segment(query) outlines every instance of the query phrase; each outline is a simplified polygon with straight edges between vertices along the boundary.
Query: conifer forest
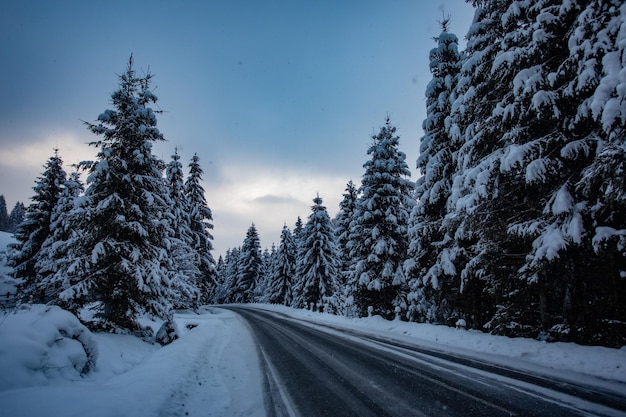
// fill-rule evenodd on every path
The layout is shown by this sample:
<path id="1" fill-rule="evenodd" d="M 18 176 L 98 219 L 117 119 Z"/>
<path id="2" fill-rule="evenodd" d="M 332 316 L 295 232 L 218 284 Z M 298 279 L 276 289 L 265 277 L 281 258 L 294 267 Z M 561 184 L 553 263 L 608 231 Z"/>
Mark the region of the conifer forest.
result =
<path id="1" fill-rule="evenodd" d="M 455 326 L 461 320 L 468 328 L 501 335 L 619 347 L 626 345 L 626 6 L 619 0 L 576 1 L 546 0 L 518 1 L 475 0 L 476 14 L 463 51 L 446 18 L 427 58 L 432 78 L 419 100 L 426 99 L 427 113 L 414 115 L 424 123 L 420 143 L 401 143 L 421 150 L 417 161 L 407 161 L 392 118 L 371 121 L 379 127 L 371 139 L 359 184 L 348 181 L 339 207 L 325 207 L 322 193 L 311 196 L 310 215 L 285 225 L 272 247 L 263 248 L 256 224 L 251 224 L 241 244 L 215 259 L 212 240 L 219 239 L 219 218 L 214 219 L 204 191 L 202 162 L 196 154 L 185 163 L 175 148 L 169 162 L 154 155 L 152 145 L 166 139 L 156 126 L 159 113 L 151 74 L 138 75 L 131 56 L 110 99 L 111 107 L 86 124 L 95 157 L 64 171 L 61 147 L 50 156 L 35 183 L 31 205 L 18 204 L 9 214 L 4 198 L 0 195 L 0 227 L 16 236 L 9 261 L 21 283 L 17 297 L 24 302 L 54 304 L 73 312 L 93 330 L 141 332 L 138 316 L 146 313 L 166 319 L 176 309 L 193 309 L 205 304 L 240 303 L 271 303 L 353 317 L 378 315 L 384 318 Z"/>

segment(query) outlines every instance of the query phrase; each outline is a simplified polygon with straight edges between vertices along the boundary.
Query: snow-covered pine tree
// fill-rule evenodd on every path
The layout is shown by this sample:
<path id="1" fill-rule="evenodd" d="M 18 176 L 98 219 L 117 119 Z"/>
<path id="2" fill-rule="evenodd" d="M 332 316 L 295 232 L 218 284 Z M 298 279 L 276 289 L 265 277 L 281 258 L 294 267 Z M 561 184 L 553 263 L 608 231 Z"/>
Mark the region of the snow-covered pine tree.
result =
<path id="1" fill-rule="evenodd" d="M 624 5 L 617 1 L 583 3 L 538 0 L 531 2 L 482 1 L 468 36 L 467 59 L 463 66 L 457 91 L 459 98 L 453 106 L 450 135 L 462 144 L 457 156 L 460 167 L 449 203 L 448 232 L 455 240 L 451 253 L 460 271 L 467 312 L 480 326 L 485 323 L 498 333 L 536 335 L 542 330 L 554 336 L 585 342 L 603 340 L 618 344 L 620 331 L 607 323 L 623 322 L 624 310 L 617 306 L 626 294 L 626 288 L 618 277 L 623 269 L 624 255 L 619 243 L 624 233 L 623 183 L 608 172 L 624 172 L 624 90 L 620 87 L 619 74 L 624 66 Z M 596 245 L 606 237 L 609 246 Z"/>
<path id="2" fill-rule="evenodd" d="M 269 290 L 269 303 L 276 304 L 291 305 L 292 301 L 292 282 L 295 271 L 296 259 L 296 246 L 291 232 L 288 227 L 284 225 L 281 233 L 279 246 L 275 255 L 275 259 L 271 275 Z"/>
<path id="3" fill-rule="evenodd" d="M 410 291 L 407 297 L 409 302 L 409 315 L 412 320 L 444 323 L 454 315 L 451 310 L 459 291 L 459 286 L 454 265 L 444 259 L 437 259 L 440 252 L 451 237 L 442 232 L 442 222 L 447 213 L 446 204 L 451 193 L 452 177 L 456 169 L 456 164 L 453 158 L 455 150 L 449 136 L 450 112 L 461 63 L 461 55 L 458 50 L 458 38 L 453 34 L 448 32 L 449 18 L 441 22 L 442 32 L 435 40 L 438 46 L 430 51 L 430 68 L 433 78 L 427 87 L 426 96 L 427 116 L 423 123 L 424 135 L 421 139 L 420 154 L 416 164 L 422 175 L 416 180 L 416 192 L 417 202 L 411 214 L 409 233 L 409 258 L 405 264 L 405 268 L 410 287 Z"/>
<path id="4" fill-rule="evenodd" d="M 63 184 L 62 192 L 52 213 L 50 224 L 50 233 L 42 245 L 35 266 L 37 273 L 37 291 L 44 296 L 42 301 L 60 305 L 59 293 L 68 285 L 66 277 L 55 275 L 61 264 L 68 262 L 64 248 L 64 242 L 70 239 L 76 232 L 68 220 L 75 205 L 75 201 L 84 191 L 84 186 L 80 179 L 79 171 L 73 171 Z"/>
<path id="5" fill-rule="evenodd" d="M 198 268 L 200 272 L 199 286 L 201 293 L 201 301 L 206 303 L 211 301 L 211 294 L 215 291 L 216 281 L 215 260 L 211 252 L 213 249 L 213 236 L 211 233 L 214 227 L 212 223 L 213 219 L 212 212 L 207 203 L 205 196 L 205 191 L 201 184 L 203 171 L 200 165 L 198 155 L 194 154 L 189 164 L 189 174 L 185 182 L 185 193 L 189 210 L 191 232 L 192 234 L 192 246 L 198 256 Z"/>
<path id="6" fill-rule="evenodd" d="M 262 268 L 261 279 L 257 283 L 254 296 L 253 301 L 257 303 L 269 303 L 269 289 L 271 277 L 270 275 L 273 268 L 273 257 L 275 253 L 275 246 L 273 243 L 272 246 L 271 251 L 266 248 L 262 251 Z"/>
<path id="7" fill-rule="evenodd" d="M 356 286 L 355 301 L 361 315 L 368 315 L 368 307 L 372 307 L 375 314 L 391 320 L 395 315 L 395 307 L 406 307 L 405 297 L 406 281 L 402 266 L 407 256 L 408 241 L 407 231 L 410 214 L 415 204 L 413 198 L 414 184 L 408 179 L 410 172 L 405 161 L 406 157 L 399 149 L 399 138 L 396 134 L 396 128 L 387 117 L 385 124 L 377 135 L 372 136 L 373 142 L 367 152 L 372 158 L 364 164 L 365 171 L 360 189 L 361 195 L 357 201 L 355 213 L 350 232 L 351 257 L 354 263 L 352 280 Z"/>
<path id="8" fill-rule="evenodd" d="M 173 273 L 172 282 L 176 295 L 176 299 L 172 300 L 175 308 L 194 308 L 198 306 L 200 301 L 199 283 L 202 277 L 198 268 L 199 256 L 194 247 L 194 235 L 191 229 L 190 208 L 184 190 L 184 176 L 177 147 L 166 168 L 166 182 L 168 187 L 171 204 L 170 208 L 172 235 L 172 245 L 169 252 L 171 258 L 176 267 Z"/>
<path id="9" fill-rule="evenodd" d="M 8 231 L 10 224 L 9 216 L 7 207 L 4 195 L 0 195 L 0 231 Z"/>
<path id="10" fill-rule="evenodd" d="M 263 278 L 263 262 L 260 239 L 254 222 L 248 229 L 239 254 L 238 270 L 234 290 L 232 302 L 241 303 L 249 303 L 254 302 L 255 289 L 257 285 Z"/>
<path id="11" fill-rule="evenodd" d="M 149 105 L 158 101 L 150 89 L 151 74 L 139 78 L 134 71 L 132 55 L 126 70 L 119 78 L 119 89 L 112 94 L 113 110 L 107 110 L 98 116 L 98 124 L 86 123 L 89 130 L 102 138 L 90 144 L 98 148 L 97 161 L 91 165 L 84 196 L 79 199 L 70 219 L 77 235 L 66 242 L 67 255 L 71 261 L 60 273 L 66 274 L 72 285 L 60 294 L 68 308 L 78 311 L 94 300 L 98 302 L 89 306 L 95 310 L 93 326 L 108 329 L 139 330 L 137 316 L 145 311 L 165 319 L 176 297 L 170 273 L 175 267 L 168 253 L 172 245 L 172 235 L 169 193 L 162 174 L 163 162 L 151 153 L 154 142 L 165 140 L 157 128 L 156 114 Z"/>
<path id="12" fill-rule="evenodd" d="M 322 199 L 318 195 L 313 200 L 314 204 L 311 208 L 312 212 L 303 230 L 300 252 L 302 257 L 298 265 L 298 275 L 300 279 L 297 290 L 298 298 L 294 303 L 298 306 L 312 306 L 317 311 L 337 312 L 338 303 L 337 296 L 339 290 L 340 271 L 339 266 L 339 254 L 330 220 L 325 206 L 322 205 Z"/>
<path id="13" fill-rule="evenodd" d="M 42 302 L 45 296 L 37 290 L 37 273 L 36 264 L 39 258 L 39 253 L 45 241 L 51 233 L 51 220 L 52 214 L 62 192 L 64 184 L 67 178 L 66 174 L 62 167 L 63 163 L 56 148 L 53 154 L 45 164 L 42 176 L 38 178 L 33 189 L 35 193 L 32 198 L 33 203 L 28 207 L 24 220 L 17 228 L 15 235 L 17 243 L 11 245 L 13 250 L 9 262 L 14 269 L 14 276 L 24 280 L 21 296 L 32 297 L 35 302 Z"/>
<path id="14" fill-rule="evenodd" d="M 528 324 L 558 339 L 621 346 L 626 342 L 626 311 L 623 307 L 626 296 L 626 284 L 622 278 L 626 267 L 626 254 L 623 248 L 626 241 L 626 208 L 624 196 L 626 109 L 626 82 L 623 77 L 626 60 L 626 6 L 620 1 L 598 1 L 568 4 L 542 0 L 527 16 L 530 31 L 527 54 L 515 59 L 527 65 L 514 78 L 514 98 L 510 100 L 521 109 L 513 120 L 528 130 L 515 135 L 503 159 L 510 166 L 517 167 L 524 174 L 532 195 L 542 195 L 532 206 L 533 216 L 521 217 L 509 227 L 517 235 L 533 238 L 532 247 L 521 270 L 521 276 L 533 291 L 539 317 Z"/>
<path id="15" fill-rule="evenodd" d="M 340 257 L 340 278 L 339 283 L 340 291 L 338 295 L 339 309 L 341 314 L 352 316 L 357 314 L 354 310 L 354 303 L 353 296 L 355 288 L 350 288 L 348 285 L 352 273 L 351 269 L 353 265 L 352 259 L 350 256 L 350 249 L 349 245 L 350 239 L 350 225 L 354 217 L 358 195 L 358 190 L 351 179 L 346 186 L 342 201 L 339 204 L 340 210 L 333 222 L 334 231 Z"/>
<path id="16" fill-rule="evenodd" d="M 225 261 L 224 276 L 222 279 L 223 285 L 221 292 L 223 295 L 223 303 L 230 303 L 235 302 L 236 286 L 239 268 L 240 254 L 240 248 L 236 247 L 226 251 Z"/>
<path id="17" fill-rule="evenodd" d="M 17 230 L 18 226 L 22 223 L 25 217 L 26 213 L 26 208 L 24 203 L 18 201 L 14 206 L 9 215 L 9 227 L 7 232 L 13 233 Z"/>
<path id="18" fill-rule="evenodd" d="M 295 255 L 295 268 L 294 275 L 292 279 L 292 307 L 300 308 L 301 307 L 308 307 L 294 304 L 300 299 L 300 293 L 298 292 L 302 287 L 301 282 L 301 278 L 298 274 L 300 270 L 299 265 L 303 257 L 301 248 L 302 244 L 304 227 L 303 222 L 300 216 L 298 216 L 292 234 L 296 250 Z"/>

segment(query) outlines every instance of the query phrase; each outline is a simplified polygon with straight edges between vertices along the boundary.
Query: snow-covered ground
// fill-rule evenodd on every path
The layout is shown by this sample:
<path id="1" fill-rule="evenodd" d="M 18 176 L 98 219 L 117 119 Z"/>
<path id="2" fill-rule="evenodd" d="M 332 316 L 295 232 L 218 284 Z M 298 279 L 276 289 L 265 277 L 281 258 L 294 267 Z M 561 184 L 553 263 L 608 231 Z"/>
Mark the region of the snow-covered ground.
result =
<path id="1" fill-rule="evenodd" d="M 235 313 L 215 307 L 206 307 L 198 313 L 180 312 L 174 316 L 181 338 L 166 346 L 152 344 L 132 336 L 88 332 L 73 315 L 56 307 L 36 305 L 0 311 L 0 415 L 15 416 L 147 416 L 264 416 L 262 373 L 254 340 L 246 325 Z M 379 317 L 352 319 L 270 305 L 251 305 L 250 307 L 276 311 L 300 320 L 346 328 L 390 337 L 414 344 L 485 359 L 517 368 L 539 371 L 598 385 L 626 386 L 626 348 L 616 349 L 561 343 L 553 344 L 526 339 L 514 339 L 432 325 L 387 321 Z M 13 285 L 4 265 L 0 265 L 0 287 Z M 0 233 L 0 254 L 11 239 Z M 90 360 L 96 361 L 90 372 L 82 373 Z M 160 323 L 147 323 L 157 328 Z"/>

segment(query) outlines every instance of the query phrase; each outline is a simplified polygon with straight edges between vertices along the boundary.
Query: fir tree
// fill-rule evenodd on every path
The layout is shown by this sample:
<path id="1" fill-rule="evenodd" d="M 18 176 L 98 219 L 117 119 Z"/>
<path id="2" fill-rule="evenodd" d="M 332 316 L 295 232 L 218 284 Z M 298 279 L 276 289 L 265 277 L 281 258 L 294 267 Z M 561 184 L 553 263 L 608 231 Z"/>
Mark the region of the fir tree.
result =
<path id="1" fill-rule="evenodd" d="M 37 273 L 37 288 L 44 297 L 42 301 L 60 304 L 59 293 L 66 288 L 68 284 L 65 276 L 60 276 L 56 274 L 59 269 L 59 265 L 65 258 L 64 243 L 76 235 L 77 231 L 73 229 L 72 224 L 69 220 L 77 198 L 84 192 L 84 186 L 80 179 L 80 173 L 76 171 L 71 173 L 65 182 L 61 193 L 52 213 L 50 227 L 51 232 L 43 243 L 35 266 Z"/>
<path id="2" fill-rule="evenodd" d="M 373 136 L 373 143 L 368 150 L 371 159 L 364 164 L 365 172 L 362 179 L 361 195 L 357 202 L 356 209 L 350 235 L 351 257 L 354 262 L 352 281 L 356 288 L 355 301 L 362 316 L 368 315 L 368 307 L 372 307 L 374 313 L 389 319 L 394 317 L 395 307 L 406 307 L 404 299 L 406 282 L 402 266 L 407 254 L 408 241 L 407 236 L 408 220 L 414 204 L 411 194 L 415 185 L 407 178 L 411 174 L 405 161 L 405 154 L 399 151 L 399 138 L 396 134 L 396 129 L 388 119 L 377 135 Z"/>
<path id="3" fill-rule="evenodd" d="M 187 202 L 191 232 L 191 245 L 198 257 L 197 266 L 200 272 L 199 285 L 203 302 L 210 302 L 211 294 L 215 291 L 216 281 L 215 260 L 211 252 L 213 249 L 213 236 L 210 231 L 214 228 L 212 223 L 213 219 L 212 212 L 208 206 L 205 196 L 204 189 L 201 184 L 203 171 L 199 163 L 199 157 L 195 153 L 189 164 L 189 174 L 185 182 L 185 194 Z"/>
<path id="4" fill-rule="evenodd" d="M 339 288 L 340 271 L 339 266 L 339 256 L 332 228 L 326 207 L 322 205 L 322 200 L 318 195 L 313 201 L 312 212 L 303 230 L 301 245 L 301 259 L 298 265 L 298 275 L 300 279 L 297 290 L 298 298 L 294 304 L 298 306 L 313 306 L 318 310 L 325 307 L 334 312 L 338 308 L 337 295 Z"/>
<path id="5" fill-rule="evenodd" d="M 9 225 L 8 232 L 13 233 L 17 230 L 18 226 L 22 223 L 25 217 L 26 213 L 26 208 L 23 203 L 18 201 L 14 206 L 9 216 Z"/>
<path id="6" fill-rule="evenodd" d="M 176 267 L 172 281 L 178 296 L 174 303 L 175 308 L 190 308 L 197 307 L 199 302 L 199 283 L 201 276 L 198 267 L 198 255 L 193 246 L 194 242 L 194 237 L 191 230 L 190 209 L 184 191 L 184 178 L 178 150 L 176 148 L 172 158 L 166 169 L 166 181 L 168 186 L 171 203 L 170 209 L 173 244 L 170 250 L 170 254 Z"/>
<path id="7" fill-rule="evenodd" d="M 37 273 L 36 264 L 39 258 L 39 253 L 45 241 L 51 233 L 51 220 L 52 214 L 62 192 L 66 178 L 66 174 L 62 167 L 62 161 L 56 148 L 54 155 L 47 161 L 43 174 L 38 179 L 33 189 L 35 193 L 32 198 L 33 202 L 28 208 L 24 220 L 17 228 L 15 235 L 17 243 L 11 246 L 15 249 L 11 256 L 10 263 L 13 267 L 15 277 L 23 279 L 24 295 L 33 296 L 35 301 L 44 301 L 41 293 L 35 292 L 37 284 Z"/>
<path id="8" fill-rule="evenodd" d="M 102 138 L 90 144 L 99 149 L 96 162 L 91 165 L 86 190 L 71 218 L 72 225 L 79 234 L 66 242 L 67 261 L 58 273 L 64 273 L 72 284 L 59 295 L 67 307 L 76 312 L 91 301 L 97 301 L 94 326 L 105 328 L 138 329 L 137 316 L 145 311 L 165 319 L 177 297 L 172 279 L 176 267 L 168 252 L 173 245 L 170 208 L 172 204 L 162 173 L 163 162 L 152 154 L 152 144 L 165 139 L 156 127 L 157 122 L 156 113 L 148 106 L 158 100 L 150 90 L 151 74 L 139 77 L 134 73 L 132 55 L 127 68 L 119 78 L 119 89 L 112 94 L 113 110 L 107 110 L 98 117 L 99 124 L 86 123 L 89 130 Z"/>
<path id="9" fill-rule="evenodd" d="M 281 232 L 279 247 L 276 252 L 276 256 L 271 275 L 269 290 L 269 302 L 275 304 L 291 305 L 292 301 L 292 282 L 295 270 L 296 262 L 296 246 L 291 232 L 285 224 Z"/>
<path id="10" fill-rule="evenodd" d="M 461 63 L 461 55 L 458 51 L 458 38 L 447 31 L 449 19 L 442 21 L 442 32 L 436 40 L 438 47 L 430 50 L 430 68 L 433 78 L 429 84 L 426 93 L 427 117 L 422 124 L 425 135 L 421 138 L 420 155 L 416 163 L 422 174 L 416 182 L 416 196 L 418 202 L 412 211 L 409 230 L 410 248 L 410 258 L 405 265 L 409 281 L 410 291 L 408 297 L 410 304 L 409 313 L 412 320 L 444 323 L 453 314 L 450 310 L 450 301 L 458 296 L 459 287 L 454 266 L 444 258 L 436 259 L 450 237 L 442 232 L 442 223 L 447 212 L 446 205 L 452 189 L 452 177 L 456 167 L 453 157 L 455 150 L 449 136 L 447 127 L 450 122 L 450 112 Z"/>
<path id="11" fill-rule="evenodd" d="M 343 195 L 343 199 L 340 203 L 340 211 L 334 219 L 334 230 L 340 258 L 340 280 L 339 284 L 341 291 L 338 295 L 339 299 L 339 307 L 342 313 L 348 315 L 354 315 L 352 295 L 355 289 L 348 285 L 352 271 L 353 263 L 350 254 L 350 225 L 354 218 L 354 214 L 356 209 L 356 203 L 358 199 L 358 190 L 354 183 L 350 180 L 347 184 Z"/>
<path id="12" fill-rule="evenodd" d="M 232 301 L 239 303 L 249 303 L 254 302 L 255 291 L 257 284 L 263 280 L 263 262 L 259 236 L 254 222 L 249 228 L 247 232 L 239 254 L 238 268 L 233 297 Z"/>

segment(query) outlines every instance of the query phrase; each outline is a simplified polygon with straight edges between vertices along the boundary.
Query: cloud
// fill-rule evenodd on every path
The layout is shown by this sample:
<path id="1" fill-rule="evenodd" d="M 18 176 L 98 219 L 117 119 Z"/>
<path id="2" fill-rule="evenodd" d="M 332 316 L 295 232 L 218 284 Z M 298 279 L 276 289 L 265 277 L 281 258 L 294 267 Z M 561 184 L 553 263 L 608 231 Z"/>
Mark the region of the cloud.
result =
<path id="1" fill-rule="evenodd" d="M 248 163 L 238 165 L 224 164 L 220 170 L 221 183 L 213 183 L 210 178 L 205 178 L 205 185 L 207 201 L 213 212 L 215 228 L 214 233 L 215 239 L 214 244 L 217 255 L 225 253 L 226 249 L 242 245 L 248 227 L 254 222 L 258 230 L 263 248 L 271 246 L 272 242 L 279 244 L 280 231 L 285 223 L 291 230 L 299 216 L 305 223 L 310 213 L 313 198 L 319 193 L 327 207 L 329 215 L 333 217 L 339 210 L 338 206 L 348 179 L 333 174 L 317 173 L 291 168 L 272 168 Z"/>

